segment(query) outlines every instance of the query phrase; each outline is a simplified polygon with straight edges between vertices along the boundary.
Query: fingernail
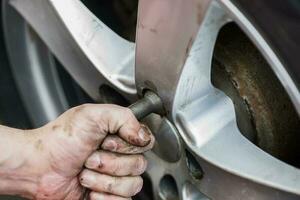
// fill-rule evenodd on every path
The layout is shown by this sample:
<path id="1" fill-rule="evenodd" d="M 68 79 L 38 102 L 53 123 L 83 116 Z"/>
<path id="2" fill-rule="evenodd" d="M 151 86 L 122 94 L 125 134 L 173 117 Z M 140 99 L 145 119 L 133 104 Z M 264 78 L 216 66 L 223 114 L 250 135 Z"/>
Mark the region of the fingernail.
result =
<path id="1" fill-rule="evenodd" d="M 100 164 L 101 166 L 101 160 L 99 155 L 93 154 L 95 155 L 93 155 L 87 159 L 85 166 L 88 168 L 94 169 L 98 167 Z"/>
<path id="2" fill-rule="evenodd" d="M 142 190 L 143 184 L 140 184 L 137 189 L 134 195 L 136 195 Z"/>
<path id="3" fill-rule="evenodd" d="M 140 174 L 144 173 L 147 168 L 147 160 L 143 159 L 142 159 L 138 162 L 140 162 L 139 165 L 138 173 Z"/>
<path id="4" fill-rule="evenodd" d="M 117 149 L 117 143 L 115 141 L 111 140 L 107 141 L 109 142 L 104 143 L 104 147 L 103 145 L 104 149 L 112 151 L 116 151 Z"/>
<path id="5" fill-rule="evenodd" d="M 141 127 L 138 133 L 139 138 L 145 143 L 149 143 L 151 138 L 149 132 L 148 128 L 143 125 L 141 125 Z"/>
<path id="6" fill-rule="evenodd" d="M 91 175 L 87 175 L 83 174 L 80 178 L 80 182 L 82 186 L 86 187 L 90 187 L 91 186 L 93 181 L 93 177 Z"/>

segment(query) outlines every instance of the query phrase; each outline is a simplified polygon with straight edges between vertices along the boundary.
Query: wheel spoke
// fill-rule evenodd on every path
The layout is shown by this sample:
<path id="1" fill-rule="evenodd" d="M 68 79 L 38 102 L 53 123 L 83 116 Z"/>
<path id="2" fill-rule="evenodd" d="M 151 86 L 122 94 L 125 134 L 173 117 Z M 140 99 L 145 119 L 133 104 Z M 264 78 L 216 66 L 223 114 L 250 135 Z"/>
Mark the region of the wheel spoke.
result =
<path id="1" fill-rule="evenodd" d="M 200 32 L 212 31 L 213 35 L 206 34 L 207 38 L 203 38 L 196 50 L 199 54 L 203 54 L 204 61 L 207 61 L 207 66 L 210 66 L 213 48 L 217 32 L 226 19 L 222 11 L 218 14 L 218 8 L 212 9 L 216 4 L 212 5 L 210 0 L 201 1 L 193 0 L 186 2 L 185 0 L 153 1 L 142 0 L 139 5 L 139 9 L 137 37 L 136 79 L 138 91 L 146 87 L 157 90 L 159 94 L 164 100 L 167 110 L 171 109 L 175 93 L 181 72 L 188 56 L 200 25 Z M 206 19 L 209 12 L 213 18 Z M 216 23 L 211 23 L 211 20 L 218 22 Z"/>
<path id="2" fill-rule="evenodd" d="M 255 146 L 240 133 L 237 127 L 234 112 L 234 108 L 231 100 L 219 91 L 215 90 L 210 93 L 205 97 L 199 99 L 176 113 L 176 124 L 189 147 L 199 156 L 206 161 L 216 166 L 225 172 L 230 172 L 234 176 L 242 177 L 255 183 L 260 184 L 281 190 L 290 192 L 295 194 L 299 194 L 300 188 L 300 172 L 299 170 L 276 159 Z M 207 174 L 205 178 L 210 178 Z M 207 191 L 210 193 L 216 191 Z"/>
<path id="3" fill-rule="evenodd" d="M 155 200 L 159 200 L 159 184 L 161 179 L 165 173 L 165 163 L 159 159 L 159 157 L 152 152 L 147 152 L 145 155 L 146 157 L 149 161 L 148 165 L 147 170 L 148 177 L 150 178 L 152 185 L 152 189 L 154 194 L 153 197 Z"/>
<path id="4" fill-rule="evenodd" d="M 182 199 L 185 200 L 209 200 L 208 198 L 203 195 L 203 194 L 198 191 L 196 187 L 191 184 L 191 183 L 188 182 L 184 185 L 183 190 L 183 194 Z"/>
<path id="5" fill-rule="evenodd" d="M 170 118 L 173 120 L 189 149 L 195 153 L 203 168 L 204 176 L 199 185 L 199 191 L 211 198 L 224 199 L 248 198 L 252 195 L 258 199 L 297 199 L 300 192 L 300 171 L 295 168 L 280 161 L 261 150 L 245 138 L 240 132 L 237 126 L 233 103 L 224 93 L 214 88 L 211 82 L 211 71 L 213 51 L 218 33 L 222 26 L 231 21 L 231 17 L 217 1 L 186 1 L 182 0 L 152 1 L 141 0 L 139 10 L 137 45 L 136 83 L 139 93 L 145 88 L 155 89 L 162 99 Z"/>
<path id="6" fill-rule="evenodd" d="M 13 0 L 9 2 L 25 19 L 33 28 L 71 75 L 88 94 L 97 101 L 98 97 L 98 88 L 103 84 L 111 84 L 116 88 L 129 95 L 135 94 L 134 74 L 135 44 L 122 39 L 99 20 L 78 0 L 42 0 Z"/>

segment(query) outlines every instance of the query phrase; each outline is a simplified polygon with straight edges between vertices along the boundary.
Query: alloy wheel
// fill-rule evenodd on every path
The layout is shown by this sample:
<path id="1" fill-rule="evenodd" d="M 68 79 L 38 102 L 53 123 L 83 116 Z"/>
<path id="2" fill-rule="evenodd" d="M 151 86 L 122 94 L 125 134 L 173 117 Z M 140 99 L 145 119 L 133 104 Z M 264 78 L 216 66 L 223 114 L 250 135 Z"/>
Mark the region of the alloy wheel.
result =
<path id="1" fill-rule="evenodd" d="M 15 28 L 6 24 L 6 37 L 9 42 L 8 48 L 11 58 L 16 58 L 14 46 L 18 43 L 28 42 L 20 51 L 29 52 L 24 59 L 12 59 L 15 72 L 19 78 L 19 87 L 26 91 L 34 90 L 34 96 L 30 92 L 23 94 L 27 108 L 35 107 L 34 112 L 44 116 L 43 120 L 33 113 L 32 118 L 38 126 L 54 118 L 68 107 L 64 94 L 53 74 L 57 73 L 47 60 L 51 59 L 50 51 L 86 93 L 96 102 L 102 101 L 99 89 L 104 85 L 114 90 L 127 101 L 131 102 L 142 96 L 144 91 L 149 89 L 155 91 L 161 98 L 164 103 L 167 115 L 163 117 L 152 115 L 144 120 L 152 129 L 158 140 L 154 150 L 146 154 L 149 161 L 149 168 L 145 177 L 151 190 L 146 198 L 164 199 L 298 199 L 300 194 L 300 170 L 277 159 L 256 146 L 243 135 L 238 126 L 235 107 L 231 99 L 212 84 L 212 61 L 216 42 L 221 29 L 229 23 L 236 23 L 252 41 L 268 63 L 288 94 L 299 116 L 300 113 L 300 95 L 297 87 L 272 49 L 251 23 L 231 1 L 192 0 L 188 1 L 180 0 L 152 1 L 140 0 L 136 44 L 121 38 L 102 22 L 78 0 L 12 0 L 3 2 L 8 6 L 4 17 L 10 18 L 18 12 L 22 17 L 15 21 Z M 33 67 L 30 80 L 24 80 L 25 75 L 16 69 L 25 59 Z M 20 27 L 27 30 L 28 35 L 24 38 L 14 39 Z M 49 71 L 40 71 L 41 65 Z M 27 86 L 24 82 L 30 82 Z"/>

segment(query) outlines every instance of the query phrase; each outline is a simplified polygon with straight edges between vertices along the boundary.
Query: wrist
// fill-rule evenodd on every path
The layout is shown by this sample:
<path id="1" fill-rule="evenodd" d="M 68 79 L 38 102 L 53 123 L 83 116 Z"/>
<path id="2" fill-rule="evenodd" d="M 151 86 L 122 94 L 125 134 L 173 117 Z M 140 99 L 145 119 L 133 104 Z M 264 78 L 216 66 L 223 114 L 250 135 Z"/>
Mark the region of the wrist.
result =
<path id="1" fill-rule="evenodd" d="M 0 157 L 0 193 L 3 194 L 13 195 L 17 195 L 32 199 L 36 196 L 36 193 L 39 180 L 39 170 L 36 170 L 39 166 L 37 162 L 35 153 L 34 148 L 34 135 L 33 131 L 26 131 L 4 127 L 0 127 L 0 134 L 2 143 L 0 148 L 1 152 L 5 152 L 5 155 Z"/>

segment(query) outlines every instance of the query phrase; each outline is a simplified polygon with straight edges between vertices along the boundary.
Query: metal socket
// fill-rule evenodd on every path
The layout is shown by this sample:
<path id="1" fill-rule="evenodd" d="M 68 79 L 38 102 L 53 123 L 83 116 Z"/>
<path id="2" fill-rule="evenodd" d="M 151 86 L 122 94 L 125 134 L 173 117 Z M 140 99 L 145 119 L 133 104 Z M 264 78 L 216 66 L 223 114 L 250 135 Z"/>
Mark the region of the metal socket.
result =
<path id="1" fill-rule="evenodd" d="M 151 91 L 146 91 L 143 98 L 139 100 L 133 104 L 128 107 L 132 110 L 132 111 L 138 120 L 142 119 L 148 115 L 152 113 L 155 113 L 163 116 L 164 112 L 163 104 L 159 96 L 155 93 Z"/>

